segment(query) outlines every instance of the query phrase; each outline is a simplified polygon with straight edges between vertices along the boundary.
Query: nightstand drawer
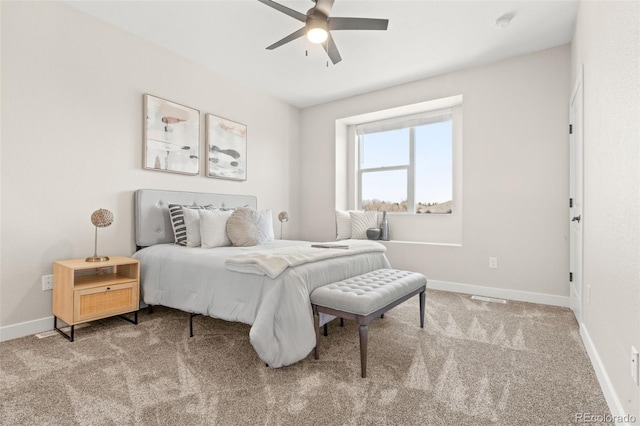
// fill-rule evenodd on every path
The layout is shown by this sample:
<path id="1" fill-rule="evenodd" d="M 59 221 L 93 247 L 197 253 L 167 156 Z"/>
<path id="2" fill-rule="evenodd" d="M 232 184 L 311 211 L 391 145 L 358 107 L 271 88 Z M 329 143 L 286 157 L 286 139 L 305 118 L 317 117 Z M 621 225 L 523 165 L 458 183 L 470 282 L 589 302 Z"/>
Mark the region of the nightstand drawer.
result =
<path id="1" fill-rule="evenodd" d="M 74 291 L 74 322 L 76 323 L 134 311 L 138 309 L 138 293 L 137 280 L 125 283 L 112 285 L 101 287 L 90 288 Z"/>

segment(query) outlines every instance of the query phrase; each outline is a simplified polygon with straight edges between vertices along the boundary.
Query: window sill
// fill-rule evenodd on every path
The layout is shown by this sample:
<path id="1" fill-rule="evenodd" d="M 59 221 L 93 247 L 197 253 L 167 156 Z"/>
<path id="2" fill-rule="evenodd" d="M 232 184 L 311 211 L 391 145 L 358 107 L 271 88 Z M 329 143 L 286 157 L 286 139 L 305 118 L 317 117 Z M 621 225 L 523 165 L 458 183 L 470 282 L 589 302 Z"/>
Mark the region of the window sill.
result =
<path id="1" fill-rule="evenodd" d="M 454 243 L 444 243 L 422 242 L 411 241 L 395 240 L 391 240 L 387 241 L 381 240 L 376 240 L 384 245 L 389 244 L 393 245 L 398 244 L 424 245 L 431 246 L 457 247 L 462 247 L 462 244 Z"/>

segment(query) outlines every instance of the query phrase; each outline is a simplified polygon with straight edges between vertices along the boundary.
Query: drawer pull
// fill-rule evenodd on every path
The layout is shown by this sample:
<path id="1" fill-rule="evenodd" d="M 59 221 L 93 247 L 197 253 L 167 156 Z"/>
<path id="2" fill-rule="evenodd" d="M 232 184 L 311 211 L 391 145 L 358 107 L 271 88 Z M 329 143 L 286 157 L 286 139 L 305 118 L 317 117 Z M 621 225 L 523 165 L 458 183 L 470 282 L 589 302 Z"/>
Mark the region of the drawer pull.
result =
<path id="1" fill-rule="evenodd" d="M 110 287 L 107 287 L 106 290 L 109 291 L 110 289 Z"/>

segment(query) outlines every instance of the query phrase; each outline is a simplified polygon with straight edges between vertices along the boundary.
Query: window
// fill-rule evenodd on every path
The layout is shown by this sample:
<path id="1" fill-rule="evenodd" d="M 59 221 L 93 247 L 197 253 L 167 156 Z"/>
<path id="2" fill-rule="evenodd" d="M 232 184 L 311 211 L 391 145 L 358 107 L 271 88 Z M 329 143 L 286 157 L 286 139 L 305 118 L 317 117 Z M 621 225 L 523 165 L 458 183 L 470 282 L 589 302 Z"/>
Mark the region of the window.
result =
<path id="1" fill-rule="evenodd" d="M 447 214 L 453 211 L 453 118 L 452 108 L 362 124 L 356 126 L 358 141 L 358 198 L 359 208 L 369 210 L 423 214 Z"/>

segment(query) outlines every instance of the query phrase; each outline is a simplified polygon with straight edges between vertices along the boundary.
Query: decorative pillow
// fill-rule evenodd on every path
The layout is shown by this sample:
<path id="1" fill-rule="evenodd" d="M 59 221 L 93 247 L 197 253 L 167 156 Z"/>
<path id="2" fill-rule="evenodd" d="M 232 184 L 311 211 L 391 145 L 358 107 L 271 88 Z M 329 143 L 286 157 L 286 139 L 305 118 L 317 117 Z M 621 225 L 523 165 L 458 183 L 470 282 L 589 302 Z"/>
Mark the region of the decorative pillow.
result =
<path id="1" fill-rule="evenodd" d="M 212 211 L 204 210 L 198 210 L 200 221 L 200 226 L 201 244 L 202 248 L 211 248 L 231 245 L 226 229 L 227 221 L 234 211 L 230 210 L 226 211 L 216 210 Z"/>
<path id="2" fill-rule="evenodd" d="M 186 246 L 187 240 L 187 232 L 184 217 L 183 209 L 199 209 L 214 210 L 215 208 L 211 205 L 202 206 L 184 205 L 173 203 L 168 203 L 170 218 L 176 244 Z"/>
<path id="3" fill-rule="evenodd" d="M 378 219 L 378 211 L 351 211 L 349 212 L 351 219 L 351 228 L 352 234 L 351 238 L 356 239 L 367 239 L 366 233 L 367 229 L 374 228 L 378 227 L 377 217 Z"/>
<path id="4" fill-rule="evenodd" d="M 200 218 L 199 211 L 206 211 L 203 209 L 199 209 L 183 208 L 183 212 L 185 225 L 186 229 L 186 247 L 198 247 L 201 245 L 200 224 Z"/>
<path id="5" fill-rule="evenodd" d="M 350 211 L 336 211 L 336 232 L 337 230 L 336 240 L 350 239 L 352 235 L 352 227 L 351 222 Z"/>
<path id="6" fill-rule="evenodd" d="M 245 247 L 264 244 L 274 240 L 273 226 L 271 210 L 259 211 L 244 207 L 235 210 L 228 219 L 226 228 L 228 236 L 233 246 Z"/>

